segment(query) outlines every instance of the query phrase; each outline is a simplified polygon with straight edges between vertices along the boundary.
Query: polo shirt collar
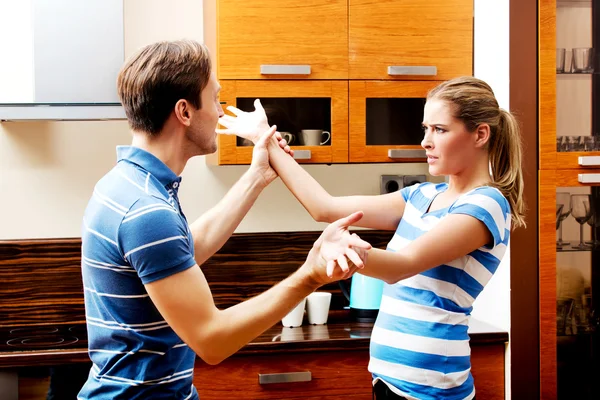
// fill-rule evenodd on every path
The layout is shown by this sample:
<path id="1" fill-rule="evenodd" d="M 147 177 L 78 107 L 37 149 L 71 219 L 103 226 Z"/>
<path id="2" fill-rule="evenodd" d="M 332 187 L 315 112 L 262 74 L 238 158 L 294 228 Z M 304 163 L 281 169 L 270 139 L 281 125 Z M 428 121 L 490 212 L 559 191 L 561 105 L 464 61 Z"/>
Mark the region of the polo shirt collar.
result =
<path id="1" fill-rule="evenodd" d="M 181 179 L 163 162 L 155 156 L 148 152 L 140 148 L 132 146 L 117 146 L 117 162 L 124 160 L 137 165 L 148 172 L 158 180 L 165 187 L 169 186 L 177 188 Z M 173 185 L 176 181 L 177 184 Z"/>

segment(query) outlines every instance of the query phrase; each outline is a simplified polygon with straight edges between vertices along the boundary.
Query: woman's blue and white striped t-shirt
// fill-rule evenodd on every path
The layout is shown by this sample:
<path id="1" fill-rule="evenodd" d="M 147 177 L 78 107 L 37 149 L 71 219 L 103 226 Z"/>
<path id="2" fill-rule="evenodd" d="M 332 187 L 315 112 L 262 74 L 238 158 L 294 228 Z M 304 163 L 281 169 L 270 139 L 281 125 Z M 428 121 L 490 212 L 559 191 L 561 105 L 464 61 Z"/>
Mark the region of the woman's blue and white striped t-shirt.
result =
<path id="1" fill-rule="evenodd" d="M 434 198 L 449 187 L 446 183 L 435 184 L 428 182 L 405 188 L 401 192 L 406 204 L 403 216 L 393 238 L 388 245 L 387 250 L 397 252 L 434 227 L 448 214 L 465 214 L 473 216 L 484 223 L 493 237 L 493 244 L 478 249 L 449 263 L 428 270 L 392 285 L 385 285 L 379 314 L 371 336 L 369 371 L 373 374 L 374 381 L 383 380 L 396 393 L 409 399 L 429 400 L 444 399 L 472 399 L 475 395 L 473 378 L 470 372 L 470 349 L 467 329 L 473 302 L 496 271 L 506 250 L 510 233 L 511 217 L 509 203 L 499 190 L 487 186 L 479 187 L 459 197 L 450 207 L 427 212 Z"/>

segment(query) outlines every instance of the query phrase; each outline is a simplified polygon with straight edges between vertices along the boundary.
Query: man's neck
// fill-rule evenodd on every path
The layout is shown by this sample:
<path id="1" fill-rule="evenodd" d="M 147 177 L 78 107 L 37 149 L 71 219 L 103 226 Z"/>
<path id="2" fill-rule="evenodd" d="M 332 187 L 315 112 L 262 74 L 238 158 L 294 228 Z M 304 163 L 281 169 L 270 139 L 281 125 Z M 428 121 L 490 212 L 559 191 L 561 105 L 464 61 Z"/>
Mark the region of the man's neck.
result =
<path id="1" fill-rule="evenodd" d="M 133 135 L 132 146 L 142 149 L 150 153 L 156 157 L 169 167 L 178 177 L 181 174 L 189 158 L 185 153 L 185 148 L 181 142 L 181 138 L 185 135 L 180 135 L 175 132 L 169 132 L 165 129 L 156 135 L 151 136 L 144 132 L 133 131 Z"/>

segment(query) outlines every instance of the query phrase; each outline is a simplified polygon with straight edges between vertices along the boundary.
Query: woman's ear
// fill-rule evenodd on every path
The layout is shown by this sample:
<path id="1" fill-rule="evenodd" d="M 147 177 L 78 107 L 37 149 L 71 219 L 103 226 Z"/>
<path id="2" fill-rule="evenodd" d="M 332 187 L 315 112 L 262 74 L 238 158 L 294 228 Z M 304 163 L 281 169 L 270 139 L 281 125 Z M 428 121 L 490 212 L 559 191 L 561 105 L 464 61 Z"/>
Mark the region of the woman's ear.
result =
<path id="1" fill-rule="evenodd" d="M 192 117 L 193 110 L 191 106 L 186 99 L 180 99 L 176 104 L 174 108 L 174 112 L 177 119 L 180 123 L 186 126 L 190 126 Z"/>
<path id="2" fill-rule="evenodd" d="M 475 143 L 476 147 L 481 148 L 487 145 L 489 142 L 491 131 L 489 125 L 485 123 L 482 123 L 477 127 L 475 132 L 476 136 L 475 139 Z"/>

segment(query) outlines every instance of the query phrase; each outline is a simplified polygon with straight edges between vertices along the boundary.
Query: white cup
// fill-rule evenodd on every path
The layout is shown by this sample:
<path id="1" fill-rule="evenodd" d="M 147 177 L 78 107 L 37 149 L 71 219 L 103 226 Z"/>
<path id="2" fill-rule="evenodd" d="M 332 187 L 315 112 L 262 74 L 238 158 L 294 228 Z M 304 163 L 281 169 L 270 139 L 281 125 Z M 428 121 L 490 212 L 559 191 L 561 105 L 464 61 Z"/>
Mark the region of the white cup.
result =
<path id="1" fill-rule="evenodd" d="M 328 292 L 314 292 L 307 297 L 307 306 L 308 320 L 309 324 L 318 324 L 316 325 L 326 324 L 327 322 L 329 310 L 332 294 Z"/>
<path id="2" fill-rule="evenodd" d="M 288 327 L 298 327 L 302 325 L 303 318 L 306 301 L 306 297 L 291 311 L 282 319 L 283 326 Z"/>
<path id="3" fill-rule="evenodd" d="M 317 146 L 325 144 L 329 141 L 331 136 L 330 132 L 322 130 L 314 130 L 312 129 L 308 130 L 304 129 L 306 130 L 301 130 L 301 135 L 302 141 L 305 146 Z M 323 135 L 326 134 L 327 138 L 322 141 Z"/>

